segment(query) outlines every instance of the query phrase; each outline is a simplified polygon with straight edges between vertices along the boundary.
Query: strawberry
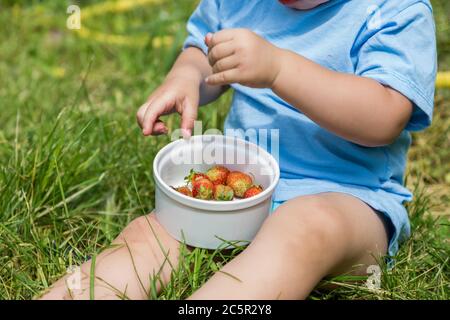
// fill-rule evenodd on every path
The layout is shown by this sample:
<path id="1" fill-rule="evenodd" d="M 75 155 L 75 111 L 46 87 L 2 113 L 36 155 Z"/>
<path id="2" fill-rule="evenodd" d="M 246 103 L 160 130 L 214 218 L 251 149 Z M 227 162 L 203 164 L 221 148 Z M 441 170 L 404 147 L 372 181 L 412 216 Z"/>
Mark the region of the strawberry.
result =
<path id="1" fill-rule="evenodd" d="M 193 181 L 194 181 L 200 178 L 204 178 L 208 179 L 207 175 L 203 173 L 197 172 L 195 172 L 192 168 L 189 173 L 189 175 L 184 178 L 187 183 L 191 183 L 192 185 Z"/>
<path id="2" fill-rule="evenodd" d="M 227 177 L 226 184 L 232 188 L 234 192 L 235 196 L 242 198 L 243 197 L 245 192 L 251 187 L 252 183 L 252 178 L 248 175 L 244 173 L 238 171 L 234 171 L 229 173 Z"/>
<path id="3" fill-rule="evenodd" d="M 206 175 L 211 182 L 216 185 L 223 184 L 225 184 L 229 171 L 228 169 L 222 166 L 217 165 L 207 170 Z"/>
<path id="4" fill-rule="evenodd" d="M 191 191 L 187 186 L 184 186 L 180 187 L 171 187 L 178 192 L 190 197 L 192 197 L 193 196 Z"/>
<path id="5" fill-rule="evenodd" d="M 249 198 L 254 196 L 262 192 L 263 190 L 261 186 L 259 185 L 252 185 L 244 194 L 244 198 Z"/>
<path id="6" fill-rule="evenodd" d="M 213 196 L 214 200 L 221 201 L 229 201 L 233 200 L 234 194 L 233 190 L 231 187 L 221 184 L 217 184 L 219 185 L 214 185 L 214 192 Z"/>
<path id="7" fill-rule="evenodd" d="M 212 182 L 208 179 L 200 177 L 192 182 L 192 193 L 195 198 L 199 199 L 208 200 L 212 199 L 213 195 L 213 190 L 214 186 Z"/>

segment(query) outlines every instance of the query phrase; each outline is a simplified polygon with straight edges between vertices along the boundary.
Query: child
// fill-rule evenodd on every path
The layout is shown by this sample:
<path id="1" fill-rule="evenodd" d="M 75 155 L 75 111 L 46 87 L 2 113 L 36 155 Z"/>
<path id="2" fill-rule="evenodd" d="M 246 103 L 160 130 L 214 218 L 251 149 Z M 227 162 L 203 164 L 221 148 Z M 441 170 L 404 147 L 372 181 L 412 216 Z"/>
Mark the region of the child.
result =
<path id="1" fill-rule="evenodd" d="M 281 180 L 274 194 L 273 214 L 268 218 L 252 243 L 194 294 L 191 299 L 305 299 L 323 277 L 346 273 L 363 274 L 384 255 L 393 256 L 397 252 L 399 243 L 409 236 L 409 221 L 403 202 L 411 200 L 411 193 L 402 185 L 407 152 L 411 140 L 409 131 L 417 131 L 429 126 L 432 118 L 436 64 L 435 32 L 431 4 L 426 0 L 329 0 L 251 0 L 202 0 L 188 23 L 189 34 L 182 52 L 164 82 L 138 111 L 137 118 L 145 136 L 163 134 L 168 131 L 160 116 L 175 111 L 181 114 L 184 135 L 190 136 L 198 106 L 214 101 L 230 86 L 234 89 L 233 103 L 224 128 L 279 128 Z M 137 219 L 127 226 L 113 243 L 122 245 L 105 251 L 96 259 L 95 297 L 101 299 L 118 299 L 117 290 L 124 292 L 130 299 L 143 299 L 152 275 L 160 270 L 164 282 L 169 281 L 172 267 L 178 264 L 179 244 L 158 223 L 153 214 Z M 68 291 L 63 278 L 43 298 L 85 299 L 89 297 L 90 261 L 81 267 L 84 274 L 81 290 Z M 165 253 L 171 263 L 165 263 Z"/>

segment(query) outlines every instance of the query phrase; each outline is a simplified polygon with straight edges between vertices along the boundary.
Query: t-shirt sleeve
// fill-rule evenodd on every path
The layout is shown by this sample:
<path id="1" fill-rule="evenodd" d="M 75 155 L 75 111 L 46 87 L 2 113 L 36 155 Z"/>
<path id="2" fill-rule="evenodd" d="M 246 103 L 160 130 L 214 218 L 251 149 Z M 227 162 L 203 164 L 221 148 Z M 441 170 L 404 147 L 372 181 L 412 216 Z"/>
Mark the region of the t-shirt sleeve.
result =
<path id="1" fill-rule="evenodd" d="M 183 45 L 183 49 L 194 46 L 200 48 L 207 55 L 208 49 L 204 41 L 206 34 L 210 32 L 214 33 L 220 30 L 219 7 L 219 0 L 202 0 L 188 21 L 187 26 L 188 36 Z"/>
<path id="2" fill-rule="evenodd" d="M 418 131 L 430 126 L 433 114 L 435 85 L 437 69 L 437 55 L 435 29 L 432 10 L 429 6 L 421 2 L 417 2 L 407 8 L 402 10 L 388 21 L 383 21 L 382 12 L 380 28 L 369 37 L 360 47 L 357 53 L 356 74 L 376 80 L 382 84 L 398 91 L 408 98 L 414 105 L 412 116 L 405 130 Z"/>

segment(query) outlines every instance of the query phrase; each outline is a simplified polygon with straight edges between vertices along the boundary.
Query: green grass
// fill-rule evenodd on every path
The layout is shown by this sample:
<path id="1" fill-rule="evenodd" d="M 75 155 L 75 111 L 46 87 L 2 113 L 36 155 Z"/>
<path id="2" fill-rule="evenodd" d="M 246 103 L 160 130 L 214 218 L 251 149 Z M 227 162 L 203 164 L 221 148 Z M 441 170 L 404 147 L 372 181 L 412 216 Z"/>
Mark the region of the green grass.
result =
<path id="1" fill-rule="evenodd" d="M 170 141 L 167 137 L 143 138 L 135 122 L 135 111 L 153 89 L 160 83 L 176 56 L 185 33 L 184 24 L 195 5 L 195 1 L 188 0 L 171 4 L 158 5 L 83 21 L 90 29 L 126 35 L 149 33 L 152 37 L 169 34 L 174 36 L 174 45 L 153 49 L 149 42 L 141 47 L 118 46 L 81 38 L 66 28 L 66 4 L 61 1 L 0 1 L 0 111 L 0 280 L 0 299 L 28 299 L 34 297 L 65 273 L 67 267 L 81 263 L 105 248 L 130 220 L 151 210 L 154 204 L 154 185 L 152 177 L 152 161 L 159 149 Z M 394 270 L 383 273 L 382 290 L 375 293 L 342 278 L 329 280 L 339 285 L 331 292 L 319 289 L 313 292 L 311 299 L 449 299 L 449 239 L 448 220 L 450 204 L 450 89 L 439 89 L 437 93 L 434 125 L 425 132 L 415 135 L 408 172 L 408 185 L 415 190 L 416 199 L 409 207 L 414 236 L 401 248 Z M 229 252 L 217 251 L 213 253 L 201 249 L 185 252 L 171 282 L 158 297 L 150 287 L 150 298 L 170 299 L 185 298 L 198 288 L 227 261 L 242 249 Z M 434 1 L 438 31 L 440 68 L 450 71 L 450 5 L 446 0 Z M 200 114 L 205 128 L 221 128 L 231 98 L 228 94 L 212 105 L 201 109 Z M 169 128 L 177 128 L 177 117 L 169 116 Z M 80 0 L 82 8 L 95 2 Z"/>

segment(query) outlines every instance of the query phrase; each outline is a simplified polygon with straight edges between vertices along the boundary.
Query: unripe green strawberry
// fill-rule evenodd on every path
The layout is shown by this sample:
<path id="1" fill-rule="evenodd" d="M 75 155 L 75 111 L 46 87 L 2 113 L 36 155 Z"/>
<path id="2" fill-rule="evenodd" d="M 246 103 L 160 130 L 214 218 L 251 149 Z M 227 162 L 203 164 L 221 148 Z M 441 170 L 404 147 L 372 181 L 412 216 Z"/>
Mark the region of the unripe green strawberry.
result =
<path id="1" fill-rule="evenodd" d="M 213 196 L 214 200 L 221 201 L 229 201 L 233 200 L 234 194 L 233 190 L 231 187 L 221 184 L 219 184 L 214 186 L 214 194 Z"/>
<path id="2" fill-rule="evenodd" d="M 198 178 L 192 182 L 192 193 L 195 198 L 199 199 L 208 200 L 212 199 L 213 195 L 213 190 L 214 186 L 212 182 L 208 179 L 204 178 Z"/>
<path id="3" fill-rule="evenodd" d="M 192 197 L 193 196 L 191 191 L 187 186 L 184 186 L 180 187 L 171 187 L 178 192 L 190 197 Z"/>
<path id="4" fill-rule="evenodd" d="M 262 192 L 263 190 L 261 186 L 259 185 L 252 185 L 244 194 L 244 198 L 249 198 L 254 196 Z"/>
<path id="5" fill-rule="evenodd" d="M 226 182 L 227 177 L 229 173 L 229 170 L 223 166 L 218 166 L 218 165 L 209 169 L 206 173 L 206 175 L 211 182 L 216 185 L 223 184 L 227 183 Z"/>
<path id="6" fill-rule="evenodd" d="M 235 196 L 242 198 L 243 197 L 245 192 L 251 187 L 252 183 L 252 178 L 248 175 L 244 173 L 237 171 L 233 171 L 228 174 L 226 184 L 232 188 L 234 192 Z"/>

